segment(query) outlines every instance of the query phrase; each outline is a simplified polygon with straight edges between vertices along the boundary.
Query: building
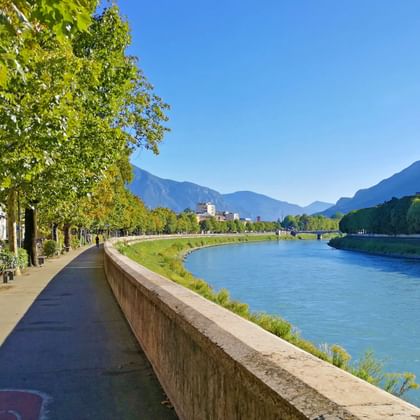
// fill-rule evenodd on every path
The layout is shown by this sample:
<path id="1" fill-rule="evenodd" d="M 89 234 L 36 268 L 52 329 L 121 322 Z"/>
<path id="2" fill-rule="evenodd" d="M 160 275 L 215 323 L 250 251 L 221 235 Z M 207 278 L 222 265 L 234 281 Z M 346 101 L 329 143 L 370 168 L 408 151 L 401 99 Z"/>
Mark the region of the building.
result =
<path id="1" fill-rule="evenodd" d="M 198 223 L 205 220 L 208 220 L 214 217 L 214 216 L 207 212 L 203 213 L 197 213 L 196 215 L 197 221 Z"/>
<path id="2" fill-rule="evenodd" d="M 224 214 L 226 222 L 227 221 L 232 221 L 239 220 L 240 218 L 238 213 L 229 212 L 225 212 Z"/>
<path id="3" fill-rule="evenodd" d="M 214 217 L 215 215 L 216 217 L 216 208 L 214 204 L 210 202 L 201 202 L 197 204 L 196 209 L 196 213 L 198 214 L 202 214 L 207 213 Z"/>
<path id="4" fill-rule="evenodd" d="M 7 228 L 6 215 L 3 209 L 0 206 L 0 241 L 3 241 L 7 239 Z"/>

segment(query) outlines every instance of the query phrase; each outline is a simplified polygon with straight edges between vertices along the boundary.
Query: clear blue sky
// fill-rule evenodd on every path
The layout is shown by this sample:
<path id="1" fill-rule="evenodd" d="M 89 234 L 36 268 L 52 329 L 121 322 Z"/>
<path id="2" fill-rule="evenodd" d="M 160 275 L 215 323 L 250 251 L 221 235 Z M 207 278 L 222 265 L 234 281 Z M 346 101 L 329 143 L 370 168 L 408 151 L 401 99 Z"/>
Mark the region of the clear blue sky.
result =
<path id="1" fill-rule="evenodd" d="M 420 159 L 420 1 L 416 0 L 222 0 L 203 1 L 183 0 L 119 0 L 119 6 L 130 22 L 133 38 L 130 52 L 140 58 L 140 65 L 160 96 L 171 105 L 169 126 L 172 130 L 161 147 L 161 154 L 156 157 L 149 152 L 136 152 L 132 162 L 160 177 L 194 182 L 225 192 L 251 190 L 299 204 L 307 204 L 314 200 L 335 201 L 341 196 L 352 196 L 357 189 L 370 186 Z"/>

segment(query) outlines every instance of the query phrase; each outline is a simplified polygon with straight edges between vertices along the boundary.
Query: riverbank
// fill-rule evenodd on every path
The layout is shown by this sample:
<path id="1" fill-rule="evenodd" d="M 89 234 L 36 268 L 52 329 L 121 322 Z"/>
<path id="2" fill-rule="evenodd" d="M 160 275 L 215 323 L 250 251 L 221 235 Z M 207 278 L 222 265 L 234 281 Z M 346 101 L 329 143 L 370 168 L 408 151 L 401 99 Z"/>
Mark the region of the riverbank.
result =
<path id="1" fill-rule="evenodd" d="M 328 245 L 334 248 L 344 250 L 366 253 L 374 255 L 385 256 L 399 258 L 405 258 L 420 259 L 420 238 L 384 237 L 354 236 L 335 237 L 329 241 Z"/>
<path id="2" fill-rule="evenodd" d="M 289 322 L 278 316 L 264 313 L 250 311 L 249 306 L 245 303 L 231 299 L 228 291 L 224 288 L 217 292 L 204 280 L 195 277 L 183 266 L 183 256 L 187 253 L 200 247 L 271 240 L 279 239 L 273 235 L 251 236 L 237 236 L 231 237 L 207 237 L 181 238 L 161 240 L 149 240 L 131 244 L 122 242 L 116 245 L 117 249 L 123 254 L 152 270 L 190 289 L 211 301 L 216 303 L 250 321 L 255 323 L 266 330 L 325 361 L 343 369 L 373 384 L 377 385 L 394 394 L 400 396 L 408 389 L 416 387 L 414 374 L 388 374 L 383 372 L 381 363 L 374 358 L 372 353 L 368 352 L 358 362 L 350 363 L 351 356 L 341 347 L 337 345 L 325 345 L 320 348 L 311 342 L 302 338 L 297 331 Z"/>

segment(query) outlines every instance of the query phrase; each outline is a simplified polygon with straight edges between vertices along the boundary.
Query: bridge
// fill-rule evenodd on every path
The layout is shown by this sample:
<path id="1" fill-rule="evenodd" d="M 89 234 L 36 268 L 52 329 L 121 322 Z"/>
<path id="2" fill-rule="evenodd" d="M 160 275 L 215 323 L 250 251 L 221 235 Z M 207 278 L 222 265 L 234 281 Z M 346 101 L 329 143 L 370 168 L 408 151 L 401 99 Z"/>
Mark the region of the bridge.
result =
<path id="1" fill-rule="evenodd" d="M 323 235 L 328 234 L 334 233 L 338 234 L 341 232 L 338 230 L 293 230 L 289 233 L 293 236 L 296 236 L 300 234 L 313 234 L 317 235 L 317 239 L 320 240 L 322 239 Z"/>

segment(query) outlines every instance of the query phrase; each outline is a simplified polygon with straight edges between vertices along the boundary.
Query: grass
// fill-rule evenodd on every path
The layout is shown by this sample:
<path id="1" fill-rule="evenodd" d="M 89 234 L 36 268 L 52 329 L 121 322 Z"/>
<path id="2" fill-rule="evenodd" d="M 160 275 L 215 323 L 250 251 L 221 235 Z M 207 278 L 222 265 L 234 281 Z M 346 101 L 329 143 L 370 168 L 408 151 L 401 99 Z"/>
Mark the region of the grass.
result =
<path id="1" fill-rule="evenodd" d="M 408 238 L 386 237 L 345 236 L 340 238 L 334 238 L 330 240 L 329 245 L 335 248 L 349 250 L 357 251 L 388 256 L 415 258 L 420 258 L 420 238 Z"/>
<path id="2" fill-rule="evenodd" d="M 384 373 L 383 368 L 383 363 L 375 359 L 371 351 L 367 351 L 360 361 L 350 364 L 351 357 L 343 348 L 337 345 L 323 345 L 319 347 L 313 343 L 301 337 L 295 328 L 287 321 L 279 316 L 260 312 L 252 312 L 247 304 L 231 298 L 227 289 L 216 291 L 205 281 L 194 276 L 183 266 L 183 259 L 191 250 L 203 247 L 227 244 L 277 240 L 277 236 L 271 235 L 251 236 L 244 235 L 232 236 L 182 238 L 144 241 L 131 245 L 122 241 L 115 246 L 123 254 L 153 271 L 199 294 L 209 300 L 260 326 L 266 330 L 306 351 L 319 358 L 351 373 L 398 396 L 402 396 L 407 390 L 419 388 L 413 373 Z M 280 238 L 280 240 L 294 240 L 289 236 Z"/>

